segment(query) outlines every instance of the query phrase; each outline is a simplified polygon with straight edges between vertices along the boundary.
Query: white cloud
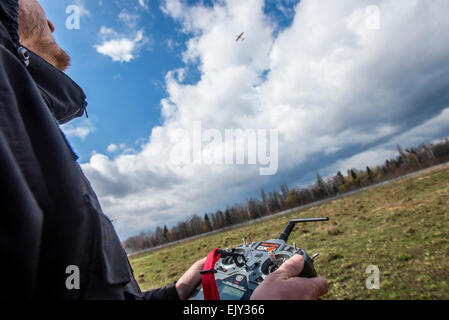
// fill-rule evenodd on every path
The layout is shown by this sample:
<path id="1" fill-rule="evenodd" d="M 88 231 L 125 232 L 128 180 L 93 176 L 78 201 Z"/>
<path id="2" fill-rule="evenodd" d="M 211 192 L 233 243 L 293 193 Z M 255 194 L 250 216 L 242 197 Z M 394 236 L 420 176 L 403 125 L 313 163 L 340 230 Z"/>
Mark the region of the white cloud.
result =
<path id="1" fill-rule="evenodd" d="M 371 166 L 380 165 L 384 163 L 386 159 L 392 158 L 396 156 L 397 152 L 396 150 L 377 147 L 360 153 L 350 157 L 346 159 L 339 160 L 329 168 L 322 170 L 330 175 L 334 175 L 336 172 L 340 171 L 345 174 L 347 170 L 351 169 L 364 170 L 368 165 Z"/>
<path id="2" fill-rule="evenodd" d="M 67 138 L 71 139 L 72 138 L 76 138 L 80 139 L 84 141 L 87 137 L 90 134 L 95 131 L 95 129 L 91 122 L 87 121 L 80 121 L 82 122 L 78 124 L 68 123 L 61 126 L 61 129 L 67 137 Z"/>
<path id="3" fill-rule="evenodd" d="M 140 18 L 140 17 L 138 14 L 132 13 L 125 9 L 123 9 L 119 14 L 118 16 L 119 20 L 123 22 L 128 28 L 134 28 L 138 25 Z"/>
<path id="4" fill-rule="evenodd" d="M 112 144 L 108 145 L 107 149 L 106 149 L 108 153 L 114 153 L 119 151 L 123 153 L 121 154 L 131 154 L 136 153 L 135 149 L 126 147 L 126 144 L 122 143 L 118 145 L 116 144 Z"/>
<path id="5" fill-rule="evenodd" d="M 83 16 L 91 16 L 91 14 L 89 10 L 87 9 L 85 4 L 83 0 L 75 0 L 74 4 L 80 9 L 80 15 Z"/>
<path id="6" fill-rule="evenodd" d="M 148 1 L 149 0 L 138 0 L 138 4 L 141 5 L 139 6 L 146 10 L 149 10 Z"/>
<path id="7" fill-rule="evenodd" d="M 207 127 L 221 131 L 238 128 L 279 129 L 279 175 L 301 166 L 329 167 L 329 158 L 344 153 L 349 158 L 333 167 L 367 165 L 388 155 L 392 149 L 385 141 L 397 144 L 399 140 L 416 141 L 435 138 L 448 131 L 447 111 L 437 118 L 449 100 L 449 44 L 445 39 L 449 38 L 448 1 L 436 0 L 432 2 L 400 0 L 394 1 L 377 1 L 381 16 L 381 27 L 377 30 L 366 28 L 364 20 L 365 5 L 357 0 L 303 0 L 297 5 L 292 25 L 278 33 L 274 32 L 277 28 L 264 13 L 262 0 L 231 0 L 215 2 L 213 6 L 190 6 L 178 0 L 166 0 L 162 7 L 163 12 L 178 22 L 189 37 L 183 59 L 186 67 L 198 67 L 201 77 L 196 84 L 184 83 L 186 69 L 173 70 L 166 75 L 167 98 L 161 101 L 163 124 L 152 129 L 150 140 L 137 153 L 121 155 L 113 159 L 98 153 L 83 168 L 98 192 L 105 211 L 115 220 L 120 234 L 126 235 L 163 224 L 174 223 L 190 215 L 220 208 L 258 189 L 268 179 L 258 176 L 258 166 L 173 165 L 169 158 L 171 151 L 182 144 L 173 133 L 178 128 L 191 129 L 193 122 L 199 120 Z M 113 42 L 102 49 L 104 53 L 119 62 L 133 59 L 133 36 L 122 44 L 119 37 L 111 36 Z M 246 41 L 236 43 L 234 38 L 244 30 Z M 114 32 L 104 29 L 105 36 Z M 423 126 L 428 120 L 432 125 Z"/>
<path id="8" fill-rule="evenodd" d="M 94 46 L 98 53 L 102 54 L 109 57 L 114 61 L 123 62 L 129 62 L 135 58 L 137 54 L 139 49 L 147 42 L 147 38 L 146 38 L 142 29 L 137 31 L 132 34 L 125 35 L 117 33 L 115 30 L 102 26 L 100 32 L 101 43 Z"/>
<path id="9" fill-rule="evenodd" d="M 118 146 L 115 144 L 111 144 L 107 147 L 107 151 L 110 153 L 112 153 L 118 150 Z"/>
<path id="10" fill-rule="evenodd" d="M 148 43 L 150 39 L 145 35 L 144 28 L 139 27 L 141 16 L 135 12 L 131 12 L 126 9 L 122 9 L 118 16 L 118 20 L 122 22 L 125 28 L 121 28 L 121 32 L 118 32 L 111 28 L 104 26 L 101 27 L 99 34 L 99 44 L 95 45 L 94 46 L 98 53 L 110 57 L 113 61 L 124 62 L 129 62 L 134 59 L 135 59 L 140 49 Z"/>

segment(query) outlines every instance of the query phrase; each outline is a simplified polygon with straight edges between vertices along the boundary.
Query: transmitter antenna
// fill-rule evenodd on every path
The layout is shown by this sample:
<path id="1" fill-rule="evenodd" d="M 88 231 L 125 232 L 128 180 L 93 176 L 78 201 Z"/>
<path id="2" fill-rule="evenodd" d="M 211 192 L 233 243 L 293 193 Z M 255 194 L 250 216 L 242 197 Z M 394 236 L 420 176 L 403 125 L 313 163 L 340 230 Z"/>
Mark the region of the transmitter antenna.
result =
<path id="1" fill-rule="evenodd" d="M 313 218 L 297 219 L 293 219 L 289 222 L 284 230 L 280 235 L 278 238 L 279 239 L 286 241 L 287 241 L 288 238 L 294 227 L 296 223 L 318 222 L 323 221 L 327 221 L 330 219 L 327 217 L 322 217 L 320 218 Z"/>

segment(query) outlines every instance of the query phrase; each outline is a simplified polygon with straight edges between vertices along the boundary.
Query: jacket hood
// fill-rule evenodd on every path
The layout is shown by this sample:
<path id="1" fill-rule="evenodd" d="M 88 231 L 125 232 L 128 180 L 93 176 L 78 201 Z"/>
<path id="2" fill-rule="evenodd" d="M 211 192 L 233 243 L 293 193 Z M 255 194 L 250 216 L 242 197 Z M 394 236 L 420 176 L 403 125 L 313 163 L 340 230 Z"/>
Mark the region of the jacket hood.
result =
<path id="1" fill-rule="evenodd" d="M 2 0 L 0 3 L 0 21 L 3 25 L 7 33 L 8 34 L 1 34 L 2 38 L 8 35 L 10 39 L 13 43 L 17 45 L 19 44 L 18 25 L 18 0 Z"/>
<path id="2" fill-rule="evenodd" d="M 48 107 L 60 124 L 66 123 L 73 119 L 82 115 L 86 112 L 87 103 L 85 94 L 82 90 L 71 78 L 36 54 L 21 45 L 19 40 L 18 25 L 18 0 L 0 0 L 0 45 L 4 45 L 8 49 L 24 63 L 40 91 L 42 96 Z"/>
<path id="3" fill-rule="evenodd" d="M 18 23 L 18 0 L 2 0 L 0 3 L 0 43 L 6 47 L 14 54 L 27 66 L 29 62 L 27 52 L 21 47 L 19 42 Z"/>

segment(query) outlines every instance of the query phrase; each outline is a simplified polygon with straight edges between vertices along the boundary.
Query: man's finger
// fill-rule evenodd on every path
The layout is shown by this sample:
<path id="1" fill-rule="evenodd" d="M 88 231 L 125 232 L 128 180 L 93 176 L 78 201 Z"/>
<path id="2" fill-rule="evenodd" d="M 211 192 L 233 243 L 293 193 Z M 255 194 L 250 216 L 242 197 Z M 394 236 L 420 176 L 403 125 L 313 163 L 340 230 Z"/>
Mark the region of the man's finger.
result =
<path id="1" fill-rule="evenodd" d="M 317 278 L 313 278 L 307 279 L 310 284 L 311 287 L 314 295 L 313 298 L 314 299 L 315 299 L 327 293 L 328 291 L 328 284 L 326 280 L 324 278 L 320 277 L 315 277 Z"/>
<path id="2" fill-rule="evenodd" d="M 297 254 L 292 257 L 284 262 L 275 272 L 289 278 L 298 276 L 300 274 L 304 267 L 304 259 L 302 255 Z"/>

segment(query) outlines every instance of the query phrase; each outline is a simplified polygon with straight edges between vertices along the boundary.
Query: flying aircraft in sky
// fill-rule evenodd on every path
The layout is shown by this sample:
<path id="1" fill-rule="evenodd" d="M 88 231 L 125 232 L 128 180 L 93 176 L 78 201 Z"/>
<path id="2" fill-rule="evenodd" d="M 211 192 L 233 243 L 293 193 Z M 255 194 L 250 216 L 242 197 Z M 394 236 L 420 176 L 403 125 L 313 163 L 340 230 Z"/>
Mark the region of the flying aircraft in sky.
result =
<path id="1" fill-rule="evenodd" d="M 237 38 L 236 41 L 237 43 L 241 38 L 242 41 L 246 39 L 244 38 L 242 38 L 244 33 L 243 31 Z"/>

